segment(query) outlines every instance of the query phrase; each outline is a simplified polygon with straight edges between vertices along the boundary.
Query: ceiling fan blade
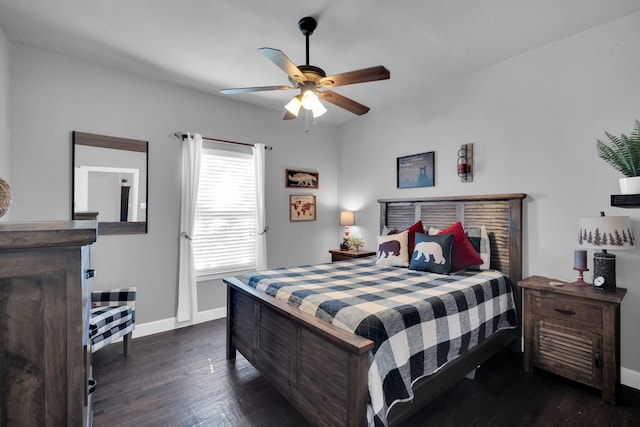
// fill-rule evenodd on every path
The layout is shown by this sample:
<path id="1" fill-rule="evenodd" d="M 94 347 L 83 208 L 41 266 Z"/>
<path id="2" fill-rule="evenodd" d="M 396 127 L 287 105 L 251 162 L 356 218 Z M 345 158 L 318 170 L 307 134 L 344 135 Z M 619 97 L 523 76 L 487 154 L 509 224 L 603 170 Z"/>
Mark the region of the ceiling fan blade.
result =
<path id="1" fill-rule="evenodd" d="M 284 71 L 289 76 L 291 80 L 298 82 L 303 82 L 305 79 L 305 77 L 301 70 L 280 50 L 266 47 L 257 49 L 276 65 Z"/>
<path id="2" fill-rule="evenodd" d="M 362 115 L 367 113 L 370 109 L 370 108 L 344 96 L 338 94 L 334 92 L 329 90 L 324 90 L 326 91 L 319 92 L 320 98 L 339 107 L 349 111 L 357 115 Z"/>
<path id="3" fill-rule="evenodd" d="M 297 89 L 296 87 L 288 86 L 279 86 L 275 85 L 273 86 L 250 87 L 240 88 L 233 88 L 221 89 L 221 94 L 236 94 L 243 93 L 264 91 L 279 90 L 284 90 Z"/>
<path id="4" fill-rule="evenodd" d="M 329 76 L 319 79 L 316 83 L 318 87 L 333 87 L 346 85 L 365 82 L 389 79 L 390 77 L 390 71 L 383 66 L 368 67 L 370 68 L 361 69 Z"/>

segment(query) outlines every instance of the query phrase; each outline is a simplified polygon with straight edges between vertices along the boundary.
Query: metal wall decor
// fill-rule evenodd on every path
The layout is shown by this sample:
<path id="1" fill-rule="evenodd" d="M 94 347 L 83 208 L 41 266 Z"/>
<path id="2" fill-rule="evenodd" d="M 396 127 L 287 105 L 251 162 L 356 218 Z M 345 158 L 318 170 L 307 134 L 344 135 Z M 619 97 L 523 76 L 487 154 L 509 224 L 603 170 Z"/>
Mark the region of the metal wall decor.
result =
<path id="1" fill-rule="evenodd" d="M 472 182 L 474 170 L 473 169 L 473 143 L 460 145 L 462 147 L 458 150 L 457 171 L 457 175 L 461 178 L 461 182 Z"/>

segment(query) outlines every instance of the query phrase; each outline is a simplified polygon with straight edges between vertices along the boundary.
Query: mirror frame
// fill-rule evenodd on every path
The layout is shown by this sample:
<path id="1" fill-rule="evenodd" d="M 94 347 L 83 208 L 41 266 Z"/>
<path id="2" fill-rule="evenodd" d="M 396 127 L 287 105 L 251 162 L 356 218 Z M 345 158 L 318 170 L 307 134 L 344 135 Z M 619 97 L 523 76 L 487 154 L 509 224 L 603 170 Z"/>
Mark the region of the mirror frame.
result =
<path id="1" fill-rule="evenodd" d="M 135 234 L 146 234 L 148 231 L 148 177 L 149 170 L 148 147 L 148 141 L 121 138 L 75 131 L 72 131 L 72 172 L 71 215 L 73 220 L 85 220 L 89 219 L 98 220 L 98 235 L 104 235 Z M 129 222 L 120 221 L 116 222 L 100 222 L 98 216 L 99 212 L 82 212 L 76 213 L 74 208 L 75 198 L 75 166 L 76 168 L 75 149 L 76 145 L 81 145 L 146 153 L 146 172 L 144 178 L 146 181 L 146 193 L 144 196 L 144 202 L 147 207 L 145 221 Z"/>

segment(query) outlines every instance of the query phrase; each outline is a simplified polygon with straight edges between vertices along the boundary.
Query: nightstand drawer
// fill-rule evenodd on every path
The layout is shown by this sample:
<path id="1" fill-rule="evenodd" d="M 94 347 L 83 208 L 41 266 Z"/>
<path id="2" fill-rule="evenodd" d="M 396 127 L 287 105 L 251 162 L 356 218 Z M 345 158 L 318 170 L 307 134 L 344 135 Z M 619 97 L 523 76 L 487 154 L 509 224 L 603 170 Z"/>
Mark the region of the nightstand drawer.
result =
<path id="1" fill-rule="evenodd" d="M 547 320 L 554 320 L 579 325 L 583 327 L 602 328 L 602 314 L 600 305 L 593 304 L 572 298 L 568 298 L 555 294 L 543 293 L 534 296 L 533 300 L 535 313 L 537 318 Z"/>

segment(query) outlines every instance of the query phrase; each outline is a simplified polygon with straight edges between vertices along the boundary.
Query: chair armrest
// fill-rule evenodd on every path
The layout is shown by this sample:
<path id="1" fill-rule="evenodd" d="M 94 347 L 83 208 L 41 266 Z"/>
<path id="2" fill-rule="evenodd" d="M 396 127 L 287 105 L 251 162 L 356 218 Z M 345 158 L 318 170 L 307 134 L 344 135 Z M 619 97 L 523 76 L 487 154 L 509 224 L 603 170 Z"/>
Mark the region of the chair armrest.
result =
<path id="1" fill-rule="evenodd" d="M 135 305 L 137 289 L 136 287 L 131 287 L 129 288 L 124 288 L 100 291 L 91 291 L 91 297 L 92 307 L 103 306 L 121 306 L 125 305 L 130 307 L 135 312 Z"/>

